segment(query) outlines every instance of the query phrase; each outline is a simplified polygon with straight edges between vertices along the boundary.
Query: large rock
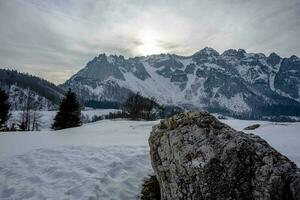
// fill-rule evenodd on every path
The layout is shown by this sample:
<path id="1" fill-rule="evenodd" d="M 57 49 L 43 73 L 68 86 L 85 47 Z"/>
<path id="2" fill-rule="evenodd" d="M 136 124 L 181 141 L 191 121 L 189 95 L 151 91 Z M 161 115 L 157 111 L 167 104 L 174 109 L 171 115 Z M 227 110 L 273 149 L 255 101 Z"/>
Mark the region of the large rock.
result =
<path id="1" fill-rule="evenodd" d="M 149 140 L 152 165 L 160 184 L 162 199 L 243 199 L 250 200 L 254 199 L 267 200 L 288 200 L 300 199 L 300 171 L 295 164 L 286 157 L 275 150 L 265 141 L 258 136 L 237 131 L 219 121 L 213 116 L 206 112 L 191 112 L 176 115 L 169 119 L 161 121 L 159 125 L 153 127 Z"/>

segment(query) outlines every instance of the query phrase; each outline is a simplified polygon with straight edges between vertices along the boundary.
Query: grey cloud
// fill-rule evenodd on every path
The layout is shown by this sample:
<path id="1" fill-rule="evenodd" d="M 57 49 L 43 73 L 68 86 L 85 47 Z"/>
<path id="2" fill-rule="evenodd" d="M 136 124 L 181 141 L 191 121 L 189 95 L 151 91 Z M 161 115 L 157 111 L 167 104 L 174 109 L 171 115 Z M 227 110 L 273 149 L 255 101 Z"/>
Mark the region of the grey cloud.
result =
<path id="1" fill-rule="evenodd" d="M 154 31 L 156 36 L 155 40 L 162 51 L 184 55 L 189 55 L 206 46 L 210 46 L 221 52 L 230 48 L 243 48 L 248 51 L 262 52 L 267 55 L 274 51 L 283 56 L 288 56 L 295 54 L 299 56 L 300 50 L 299 36 L 300 32 L 300 2 L 296 0 L 252 0 L 248 1 L 238 0 L 192 0 L 188 1 L 174 0 L 161 1 L 157 0 L 88 0 L 84 1 L 78 0 L 2 0 L 0 4 L 0 66 L 13 68 L 42 76 L 57 83 L 61 83 L 81 68 L 91 59 L 100 53 L 121 54 L 127 57 L 140 55 L 138 49 L 143 43 L 143 35 L 148 32 Z"/>

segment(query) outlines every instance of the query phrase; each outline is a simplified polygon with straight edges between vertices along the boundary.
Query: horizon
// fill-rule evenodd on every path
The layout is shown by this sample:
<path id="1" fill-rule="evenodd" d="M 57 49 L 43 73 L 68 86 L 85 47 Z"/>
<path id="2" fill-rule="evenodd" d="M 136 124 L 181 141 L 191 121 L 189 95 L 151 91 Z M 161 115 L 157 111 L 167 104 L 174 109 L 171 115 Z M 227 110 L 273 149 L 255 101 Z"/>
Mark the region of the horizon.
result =
<path id="1" fill-rule="evenodd" d="M 221 53 L 228 49 L 244 49 L 248 52 L 258 52 L 267 55 L 274 51 L 282 57 L 300 56 L 300 45 L 297 41 L 300 34 L 300 4 L 297 0 L 281 1 L 258 1 L 244 2 L 235 0 L 219 1 L 193 1 L 176 3 L 169 1 L 162 2 L 158 1 L 97 1 L 91 0 L 87 2 L 73 1 L 12 0 L 12 1 L 0 1 L 1 28 L 0 35 L 0 67 L 12 69 L 38 76 L 57 84 L 61 84 L 85 66 L 87 62 L 102 52 L 108 54 L 123 55 L 124 58 L 166 53 L 188 56 L 208 46 Z"/>

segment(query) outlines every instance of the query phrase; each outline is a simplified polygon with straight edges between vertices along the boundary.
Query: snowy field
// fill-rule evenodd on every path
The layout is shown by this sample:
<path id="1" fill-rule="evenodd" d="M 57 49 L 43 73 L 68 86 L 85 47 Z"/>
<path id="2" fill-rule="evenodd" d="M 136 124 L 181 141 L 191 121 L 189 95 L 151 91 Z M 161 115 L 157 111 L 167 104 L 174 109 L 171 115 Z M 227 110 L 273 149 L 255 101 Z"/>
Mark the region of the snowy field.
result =
<path id="1" fill-rule="evenodd" d="M 13 132 L 0 134 L 0 199 L 114 199 L 138 199 L 143 179 L 152 173 L 149 155 L 148 138 L 152 127 L 159 121 L 145 122 L 118 120 L 104 120 L 97 122 L 83 125 L 82 127 L 56 131 L 26 132 Z M 300 167 L 300 123 L 279 123 L 237 120 L 230 119 L 222 121 L 239 130 L 250 125 L 258 123 L 263 126 L 251 132 L 258 134 L 279 151 L 287 156 Z"/>

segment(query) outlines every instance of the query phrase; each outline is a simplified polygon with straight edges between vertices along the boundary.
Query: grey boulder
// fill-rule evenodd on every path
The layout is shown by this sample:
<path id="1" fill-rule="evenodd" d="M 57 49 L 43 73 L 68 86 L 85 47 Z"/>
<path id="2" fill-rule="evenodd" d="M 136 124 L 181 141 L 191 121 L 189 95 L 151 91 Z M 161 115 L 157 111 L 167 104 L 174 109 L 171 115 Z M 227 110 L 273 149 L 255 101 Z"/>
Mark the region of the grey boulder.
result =
<path id="1" fill-rule="evenodd" d="M 159 125 L 153 127 L 149 140 L 152 165 L 160 185 L 162 199 L 211 199 L 218 200 L 222 199 L 263 200 L 293 200 L 300 199 L 300 172 L 296 165 L 286 157 L 278 152 L 265 141 L 258 136 L 237 131 L 227 125 L 222 123 L 213 116 L 206 112 L 191 112 L 175 115 L 174 117 L 161 121 Z"/>

